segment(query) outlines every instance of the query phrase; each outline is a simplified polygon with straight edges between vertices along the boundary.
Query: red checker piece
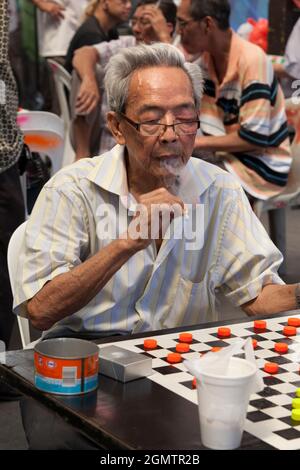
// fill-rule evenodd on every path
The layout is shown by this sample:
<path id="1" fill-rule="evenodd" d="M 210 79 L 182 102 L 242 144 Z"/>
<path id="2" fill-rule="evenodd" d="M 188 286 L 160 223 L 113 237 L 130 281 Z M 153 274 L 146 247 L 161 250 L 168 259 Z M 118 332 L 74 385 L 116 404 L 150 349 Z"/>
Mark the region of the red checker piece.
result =
<path id="1" fill-rule="evenodd" d="M 278 372 L 279 368 L 278 364 L 277 363 L 273 363 L 269 362 L 267 363 L 265 363 L 264 370 L 267 373 L 272 374 L 276 374 Z"/>
<path id="2" fill-rule="evenodd" d="M 288 317 L 288 322 L 287 322 L 289 326 L 300 327 L 300 318 L 296 318 L 293 317 L 289 318 Z"/>
<path id="3" fill-rule="evenodd" d="M 192 381 L 192 385 L 193 389 L 196 389 L 197 387 L 197 381 L 195 376 Z"/>
<path id="4" fill-rule="evenodd" d="M 283 354 L 288 352 L 288 345 L 285 343 L 275 343 L 275 347 L 274 348 L 276 352 Z"/>
<path id="5" fill-rule="evenodd" d="M 215 346 L 216 347 L 212 347 L 210 351 L 211 352 L 217 352 L 221 350 L 223 348 L 219 347 Z"/>
<path id="6" fill-rule="evenodd" d="M 256 339 L 252 339 L 253 350 L 254 349 L 256 349 L 258 344 L 258 341 Z"/>
<path id="7" fill-rule="evenodd" d="M 285 326 L 283 330 L 283 334 L 286 336 L 295 336 L 297 334 L 297 330 L 296 327 L 292 326 Z"/>
<path id="8" fill-rule="evenodd" d="M 178 343 L 176 346 L 176 352 L 181 353 L 185 353 L 189 351 L 190 349 L 190 345 L 186 343 Z"/>
<path id="9" fill-rule="evenodd" d="M 145 339 L 144 342 L 144 348 L 149 350 L 156 349 L 157 347 L 157 341 L 154 339 Z"/>
<path id="10" fill-rule="evenodd" d="M 223 338 L 227 338 L 231 336 L 231 329 L 227 327 L 222 327 L 218 328 L 218 337 Z"/>
<path id="11" fill-rule="evenodd" d="M 180 363 L 182 360 L 181 354 L 177 353 L 169 353 L 167 357 L 167 361 L 172 364 Z"/>
<path id="12" fill-rule="evenodd" d="M 193 335 L 190 333 L 183 333 L 179 334 L 179 341 L 183 343 L 191 343 L 193 340 Z"/>
<path id="13" fill-rule="evenodd" d="M 267 325 L 266 321 L 264 320 L 255 320 L 254 323 L 254 329 L 261 330 L 265 330 Z"/>

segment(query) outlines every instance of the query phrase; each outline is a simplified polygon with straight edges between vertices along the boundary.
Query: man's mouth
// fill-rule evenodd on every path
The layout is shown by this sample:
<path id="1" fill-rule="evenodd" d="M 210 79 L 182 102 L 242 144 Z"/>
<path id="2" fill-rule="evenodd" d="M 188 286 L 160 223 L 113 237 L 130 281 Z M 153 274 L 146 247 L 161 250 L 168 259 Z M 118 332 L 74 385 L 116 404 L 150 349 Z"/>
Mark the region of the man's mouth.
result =
<path id="1" fill-rule="evenodd" d="M 158 159 L 163 161 L 164 160 L 168 160 L 177 159 L 181 158 L 181 156 L 176 154 L 164 154 L 166 155 L 161 155 L 157 157 Z"/>

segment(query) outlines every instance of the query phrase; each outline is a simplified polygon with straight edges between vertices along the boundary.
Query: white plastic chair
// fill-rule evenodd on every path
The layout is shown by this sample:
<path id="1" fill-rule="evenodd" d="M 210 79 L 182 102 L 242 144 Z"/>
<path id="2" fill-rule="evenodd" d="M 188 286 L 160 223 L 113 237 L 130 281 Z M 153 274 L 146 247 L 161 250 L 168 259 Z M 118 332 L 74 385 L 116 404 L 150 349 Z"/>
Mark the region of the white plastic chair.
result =
<path id="1" fill-rule="evenodd" d="M 66 88 L 70 93 L 71 89 L 71 76 L 69 72 L 59 63 L 52 59 L 47 59 L 47 62 L 52 71 L 56 90 L 59 103 L 61 111 L 61 118 L 63 119 L 65 126 L 65 130 L 67 130 L 69 126 L 70 120 L 70 112 L 66 92 Z"/>
<path id="2" fill-rule="evenodd" d="M 64 147 L 64 136 L 65 136 L 63 120 L 58 116 L 56 114 L 43 111 L 37 111 L 19 110 L 17 117 L 17 122 L 24 135 L 24 142 L 27 144 L 31 151 L 47 155 L 50 157 L 52 164 L 52 173 L 56 173 L 62 167 Z"/>
<path id="3" fill-rule="evenodd" d="M 264 201 L 260 200 L 256 200 L 253 206 L 253 210 L 259 218 L 261 217 L 263 212 L 269 211 L 270 227 L 270 236 L 285 258 L 286 244 L 285 221 L 285 208 L 289 207 L 298 206 L 300 202 L 300 100 L 291 98 L 286 100 L 286 111 L 289 124 L 291 124 L 295 130 L 295 136 L 291 146 L 291 152 L 293 159 L 287 185 L 285 189 L 281 194 Z M 285 273 L 285 265 L 281 271 Z"/>
<path id="4" fill-rule="evenodd" d="M 65 132 L 65 145 L 63 159 L 63 165 L 69 164 L 73 162 L 75 157 L 75 153 L 73 148 L 70 142 L 69 133 L 71 121 L 70 111 L 66 89 L 70 94 L 71 90 L 71 82 L 72 78 L 69 72 L 59 63 L 52 59 L 47 59 L 47 62 L 52 71 L 57 95 L 61 111 L 61 118 L 63 119 Z"/>
<path id="5" fill-rule="evenodd" d="M 25 235 L 26 226 L 27 222 L 25 221 L 15 230 L 9 241 L 7 257 L 9 275 L 10 279 L 11 287 L 13 295 L 14 295 L 14 280 L 16 276 L 17 261 L 19 257 L 22 245 L 23 239 Z M 17 316 L 18 325 L 23 349 L 31 349 L 39 340 L 31 342 L 30 335 L 29 321 L 23 317 Z"/>
<path id="6" fill-rule="evenodd" d="M 61 167 L 62 169 L 64 152 L 64 125 L 62 119 L 58 116 L 52 113 L 41 111 L 30 111 L 21 109 L 18 113 L 17 118 L 17 122 L 24 135 L 24 141 L 28 146 L 32 152 L 37 152 L 43 155 L 48 155 L 52 164 L 52 174 L 56 173 Z M 26 218 L 28 214 L 27 207 L 27 195 L 26 170 L 20 178 L 25 207 Z"/>

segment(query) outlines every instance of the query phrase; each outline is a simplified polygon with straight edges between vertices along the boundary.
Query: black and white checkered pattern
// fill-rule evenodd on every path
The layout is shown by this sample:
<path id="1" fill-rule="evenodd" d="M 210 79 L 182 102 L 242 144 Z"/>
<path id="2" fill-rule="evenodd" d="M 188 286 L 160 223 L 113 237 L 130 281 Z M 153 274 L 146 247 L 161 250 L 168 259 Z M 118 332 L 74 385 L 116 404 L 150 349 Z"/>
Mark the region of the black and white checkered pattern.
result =
<path id="1" fill-rule="evenodd" d="M 267 320 L 267 329 L 259 333 L 253 330 L 253 321 L 249 322 L 230 325 L 232 336 L 227 339 L 218 339 L 216 327 L 192 331 L 193 341 L 190 348 L 190 352 L 182 354 L 183 359 L 193 359 L 199 357 L 199 353 L 208 352 L 213 347 L 224 347 L 233 342 L 238 338 L 246 338 L 251 337 L 257 339 L 258 343 L 255 353 L 258 367 L 261 369 L 265 386 L 263 391 L 251 396 L 244 430 L 277 449 L 284 450 L 291 450 L 300 449 L 300 422 L 293 422 L 291 418 L 292 402 L 296 389 L 300 387 L 300 327 L 297 335 L 290 338 L 285 337 L 282 333 L 284 327 L 287 323 L 287 316 Z M 197 400 L 197 392 L 192 386 L 192 378 L 183 363 L 171 365 L 166 360 L 168 353 L 174 352 L 179 337 L 178 333 L 152 337 L 158 341 L 158 347 L 154 350 L 145 352 L 142 338 L 125 341 L 116 345 L 134 352 L 139 352 L 153 358 L 152 365 L 155 373 L 148 378 L 196 404 Z M 273 376 L 262 371 L 266 362 L 276 362 L 279 366 L 279 372 Z M 286 342 L 289 346 L 288 354 L 280 354 L 274 351 L 275 342 Z"/>

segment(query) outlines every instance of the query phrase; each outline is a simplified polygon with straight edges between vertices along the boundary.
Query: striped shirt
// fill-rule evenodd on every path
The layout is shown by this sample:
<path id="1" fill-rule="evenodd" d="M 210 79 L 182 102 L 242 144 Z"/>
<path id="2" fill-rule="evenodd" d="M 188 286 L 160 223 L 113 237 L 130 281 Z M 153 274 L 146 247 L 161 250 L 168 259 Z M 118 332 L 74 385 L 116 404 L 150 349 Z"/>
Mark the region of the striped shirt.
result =
<path id="1" fill-rule="evenodd" d="M 283 258 L 255 216 L 242 189 L 236 179 L 216 166 L 192 157 L 186 166 L 186 176 L 180 185 L 178 194 L 184 202 L 195 201 L 203 206 L 203 246 L 197 250 L 188 250 L 186 237 L 164 239 L 157 254 L 155 241 L 145 249 L 136 253 L 119 269 L 103 288 L 86 306 L 71 316 L 55 324 L 49 332 L 62 335 L 99 332 L 103 334 L 139 332 L 201 323 L 222 318 L 222 305 L 226 298 L 236 307 L 255 298 L 266 283 L 284 283 L 276 273 Z M 27 225 L 25 238 L 18 264 L 15 287 L 14 310 L 19 315 L 26 316 L 26 301 L 34 296 L 46 283 L 60 274 L 67 272 L 97 253 L 115 238 L 114 229 L 104 237 L 99 225 L 103 207 L 111 221 L 117 211 L 121 227 L 117 236 L 132 219 L 133 215 L 132 207 L 124 202 L 129 195 L 123 146 L 117 145 L 111 151 L 92 159 L 83 159 L 63 169 L 47 182 L 39 196 Z"/>
<path id="2" fill-rule="evenodd" d="M 205 89 L 200 112 L 201 129 L 204 134 L 218 136 L 237 132 L 242 139 L 250 143 L 261 147 L 261 151 L 240 152 L 230 156 L 230 161 L 226 164 L 226 168 L 237 176 L 245 189 L 256 198 L 267 199 L 283 191 L 286 185 L 291 163 L 290 149 L 283 93 L 274 74 L 272 63 L 261 48 L 241 38 L 233 32 L 227 72 L 222 83 L 219 83 L 210 54 L 205 52 L 199 62 L 203 69 L 205 80 Z"/>

